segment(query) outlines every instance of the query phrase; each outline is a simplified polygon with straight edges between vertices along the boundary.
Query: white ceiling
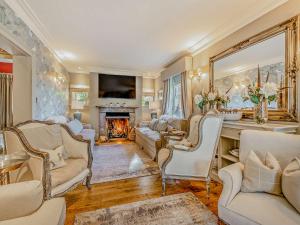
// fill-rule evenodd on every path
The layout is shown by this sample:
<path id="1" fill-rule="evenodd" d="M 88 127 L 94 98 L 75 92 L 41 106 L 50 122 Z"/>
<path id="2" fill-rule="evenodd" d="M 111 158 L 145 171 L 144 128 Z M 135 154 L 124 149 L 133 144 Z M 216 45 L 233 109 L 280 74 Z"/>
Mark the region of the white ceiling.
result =
<path id="1" fill-rule="evenodd" d="M 255 45 L 251 46 L 236 53 L 219 60 L 214 63 L 214 79 L 219 79 L 235 74 L 237 74 L 250 69 L 257 68 L 257 65 L 263 66 L 277 63 L 281 62 L 285 62 L 285 33 L 281 33 L 271 38 L 261 42 Z"/>
<path id="2" fill-rule="evenodd" d="M 125 72 L 139 74 L 143 73 L 147 76 L 155 75 L 159 72 L 169 63 L 181 56 L 202 50 L 271 10 L 288 0 L 180 0 L 91 0 L 87 1 L 79 0 L 50 0 L 46 1 L 36 0 L 5 0 L 16 12 L 46 44 L 50 48 L 55 51 L 69 71 L 76 72 L 84 71 L 91 72 L 102 72 L 106 70 L 117 70 Z"/>

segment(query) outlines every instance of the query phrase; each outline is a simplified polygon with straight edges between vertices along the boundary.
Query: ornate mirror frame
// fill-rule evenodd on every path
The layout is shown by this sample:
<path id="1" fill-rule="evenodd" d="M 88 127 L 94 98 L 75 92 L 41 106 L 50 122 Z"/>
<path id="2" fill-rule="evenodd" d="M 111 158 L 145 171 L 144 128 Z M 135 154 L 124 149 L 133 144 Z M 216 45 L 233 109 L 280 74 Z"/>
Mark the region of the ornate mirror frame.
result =
<path id="1" fill-rule="evenodd" d="M 285 83 L 291 88 L 286 89 L 286 99 L 283 100 L 287 102 L 286 108 L 275 110 L 269 110 L 269 120 L 292 121 L 297 121 L 297 74 L 298 70 L 297 61 L 298 33 L 298 15 L 288 20 L 251 37 L 250 38 L 239 43 L 212 57 L 209 59 L 210 81 L 210 90 L 214 90 L 214 63 L 217 61 L 235 53 L 251 46 L 275 36 L 281 33 L 285 33 Z M 252 110 L 243 110 L 243 118 L 253 118 L 253 114 Z"/>

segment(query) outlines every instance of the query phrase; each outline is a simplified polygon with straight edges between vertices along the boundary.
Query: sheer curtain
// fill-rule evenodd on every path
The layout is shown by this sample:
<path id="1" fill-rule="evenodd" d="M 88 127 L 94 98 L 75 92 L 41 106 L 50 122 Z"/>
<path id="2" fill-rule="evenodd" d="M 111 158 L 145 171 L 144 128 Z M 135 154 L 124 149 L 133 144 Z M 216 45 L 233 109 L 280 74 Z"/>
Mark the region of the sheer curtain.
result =
<path id="1" fill-rule="evenodd" d="M 12 92 L 13 78 L 12 74 L 10 74 L 0 73 L 0 130 L 1 130 L 6 127 L 9 127 L 13 125 L 12 98 Z"/>
<path id="2" fill-rule="evenodd" d="M 183 117 L 187 119 L 190 115 L 192 110 L 192 103 L 191 86 L 190 81 L 188 78 L 188 72 L 186 71 L 181 73 L 181 100 Z"/>
<path id="3" fill-rule="evenodd" d="M 166 114 L 179 118 L 183 118 L 184 117 L 182 105 L 181 88 L 181 75 L 179 74 L 177 75 L 175 75 L 170 78 L 169 79 L 169 88 L 167 102 L 167 107 Z"/>

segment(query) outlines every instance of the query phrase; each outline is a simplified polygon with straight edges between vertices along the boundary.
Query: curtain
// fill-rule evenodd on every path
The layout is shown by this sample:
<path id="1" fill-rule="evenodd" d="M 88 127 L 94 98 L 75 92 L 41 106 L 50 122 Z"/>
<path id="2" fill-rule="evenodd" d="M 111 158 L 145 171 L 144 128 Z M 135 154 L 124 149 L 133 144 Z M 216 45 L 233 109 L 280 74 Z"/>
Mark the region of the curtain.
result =
<path id="1" fill-rule="evenodd" d="M 192 99 L 191 92 L 191 85 L 189 85 L 188 74 L 188 72 L 186 71 L 181 73 L 181 104 L 183 116 L 184 118 L 188 118 L 191 113 L 192 108 L 191 97 Z"/>
<path id="2" fill-rule="evenodd" d="M 163 97 L 162 110 L 162 114 L 167 114 L 168 103 L 169 99 L 168 100 L 169 96 L 169 79 L 168 79 L 164 81 L 163 84 Z"/>
<path id="3" fill-rule="evenodd" d="M 1 130 L 6 127 L 9 127 L 13 125 L 12 100 L 12 94 L 13 78 L 12 74 L 8 74 L 0 73 L 0 130 Z"/>

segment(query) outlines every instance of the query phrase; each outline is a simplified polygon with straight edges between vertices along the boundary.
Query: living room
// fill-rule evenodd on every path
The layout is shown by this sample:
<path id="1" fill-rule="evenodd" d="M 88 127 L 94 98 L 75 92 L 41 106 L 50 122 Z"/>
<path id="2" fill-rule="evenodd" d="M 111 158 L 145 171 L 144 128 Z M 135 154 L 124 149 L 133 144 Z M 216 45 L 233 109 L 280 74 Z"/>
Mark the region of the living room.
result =
<path id="1" fill-rule="evenodd" d="M 55 0 L 49 1 L 27 0 L 0 0 L 0 183 L 0 225 L 113 224 L 183 224 L 229 224 L 233 225 L 264 224 L 300 224 L 300 145 L 299 126 L 300 0 L 229 0 L 145 1 L 88 1 Z"/>

